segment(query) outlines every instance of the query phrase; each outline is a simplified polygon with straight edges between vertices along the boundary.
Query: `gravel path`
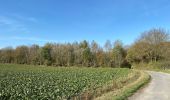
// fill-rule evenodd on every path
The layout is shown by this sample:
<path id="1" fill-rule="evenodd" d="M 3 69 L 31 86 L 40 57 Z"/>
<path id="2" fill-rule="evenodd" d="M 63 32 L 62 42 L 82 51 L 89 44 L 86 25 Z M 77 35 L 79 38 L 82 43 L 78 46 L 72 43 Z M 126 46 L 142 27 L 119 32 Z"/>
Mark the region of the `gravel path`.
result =
<path id="1" fill-rule="evenodd" d="M 150 74 L 152 78 L 150 83 L 144 88 L 140 90 L 131 97 L 130 96 L 129 100 L 170 100 L 170 74 L 168 74 L 160 72 L 153 72 L 149 71 L 148 73 Z"/>

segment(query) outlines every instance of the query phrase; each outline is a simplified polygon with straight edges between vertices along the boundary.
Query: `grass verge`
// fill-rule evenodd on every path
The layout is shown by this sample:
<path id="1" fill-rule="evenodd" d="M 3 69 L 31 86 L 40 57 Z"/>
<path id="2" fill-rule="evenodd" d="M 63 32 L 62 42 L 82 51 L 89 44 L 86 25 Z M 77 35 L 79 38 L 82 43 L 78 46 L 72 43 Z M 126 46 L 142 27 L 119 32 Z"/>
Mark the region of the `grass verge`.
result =
<path id="1" fill-rule="evenodd" d="M 170 75 L 170 70 L 163 70 L 159 69 L 155 69 L 150 71 L 155 71 L 160 72 L 169 73 Z"/>
<path id="2" fill-rule="evenodd" d="M 139 89 L 150 81 L 151 77 L 146 73 L 142 71 L 137 71 L 140 73 L 140 77 L 136 80 L 135 81 L 128 84 L 121 88 L 111 92 L 105 94 L 100 97 L 99 97 L 94 100 L 127 100 L 128 97 L 132 95 Z"/>

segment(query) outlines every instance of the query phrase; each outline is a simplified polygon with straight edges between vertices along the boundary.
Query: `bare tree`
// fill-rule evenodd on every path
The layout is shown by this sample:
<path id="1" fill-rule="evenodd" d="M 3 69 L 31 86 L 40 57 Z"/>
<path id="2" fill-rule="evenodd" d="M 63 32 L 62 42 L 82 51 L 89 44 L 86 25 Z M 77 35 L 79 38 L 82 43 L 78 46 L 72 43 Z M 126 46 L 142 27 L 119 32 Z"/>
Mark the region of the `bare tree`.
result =
<path id="1" fill-rule="evenodd" d="M 121 41 L 118 40 L 114 42 L 114 47 L 112 51 L 113 60 L 114 62 L 116 67 L 121 67 L 122 63 L 123 64 L 125 56 L 125 51 L 124 53 L 123 45 Z"/>
<path id="2" fill-rule="evenodd" d="M 108 39 L 104 45 L 104 47 L 107 52 L 111 51 L 112 47 L 111 41 L 109 40 Z"/>
<path id="3" fill-rule="evenodd" d="M 152 29 L 148 31 L 142 33 L 140 39 L 139 37 L 139 41 L 141 41 L 149 43 L 155 45 L 162 43 L 160 42 L 165 42 L 169 41 L 169 35 L 168 31 L 165 30 L 161 28 L 156 29 L 155 27 L 154 29 Z"/>

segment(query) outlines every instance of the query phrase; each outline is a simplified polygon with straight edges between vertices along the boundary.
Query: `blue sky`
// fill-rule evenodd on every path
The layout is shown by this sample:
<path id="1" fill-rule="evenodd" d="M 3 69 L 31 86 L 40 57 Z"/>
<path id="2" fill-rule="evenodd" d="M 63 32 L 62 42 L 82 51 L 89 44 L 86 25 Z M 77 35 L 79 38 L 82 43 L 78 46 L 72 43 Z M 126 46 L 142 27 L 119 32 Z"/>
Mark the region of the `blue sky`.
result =
<path id="1" fill-rule="evenodd" d="M 83 39 L 90 41 L 94 40 L 103 45 L 107 39 L 113 41 L 119 39 L 125 44 L 131 44 L 139 36 L 141 32 L 150 29 L 154 27 L 160 27 L 164 28 L 168 30 L 170 29 L 170 0 L 0 0 L 0 48 L 4 47 L 9 46 L 25 45 L 38 44 L 42 45 L 48 42 L 71 42 L 85 40 Z"/>

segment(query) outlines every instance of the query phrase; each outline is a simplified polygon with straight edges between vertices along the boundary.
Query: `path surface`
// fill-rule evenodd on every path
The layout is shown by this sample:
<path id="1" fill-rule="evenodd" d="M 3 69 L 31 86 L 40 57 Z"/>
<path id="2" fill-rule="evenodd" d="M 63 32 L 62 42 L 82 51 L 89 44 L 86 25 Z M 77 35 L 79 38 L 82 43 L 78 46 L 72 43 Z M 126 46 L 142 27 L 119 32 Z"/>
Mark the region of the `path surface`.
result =
<path id="1" fill-rule="evenodd" d="M 130 96 L 129 100 L 170 100 L 170 74 L 168 74 L 160 72 L 148 72 L 151 76 L 152 78 L 150 83 L 144 88 L 140 90 L 131 97 Z"/>

